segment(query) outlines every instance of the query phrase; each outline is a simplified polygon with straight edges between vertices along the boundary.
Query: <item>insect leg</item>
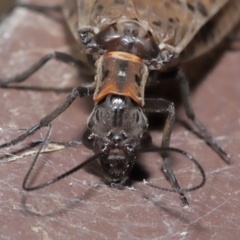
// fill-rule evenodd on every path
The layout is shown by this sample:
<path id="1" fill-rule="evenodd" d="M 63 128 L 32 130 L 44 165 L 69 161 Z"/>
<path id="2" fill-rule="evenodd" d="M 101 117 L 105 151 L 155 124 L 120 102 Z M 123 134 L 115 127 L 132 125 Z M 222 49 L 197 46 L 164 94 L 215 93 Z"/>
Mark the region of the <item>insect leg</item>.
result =
<path id="1" fill-rule="evenodd" d="M 163 99 L 145 99 L 145 103 L 144 108 L 145 112 L 152 113 L 163 113 L 167 114 L 167 118 L 165 123 L 164 125 L 162 142 L 161 147 L 169 147 L 171 133 L 175 119 L 175 108 L 173 103 Z M 184 205 L 188 205 L 188 203 L 187 199 L 182 191 L 169 162 L 169 158 L 168 153 L 164 151 L 161 154 L 163 158 L 164 163 L 163 167 L 163 171 L 169 181 L 179 195 L 181 200 Z"/>
<path id="2" fill-rule="evenodd" d="M 19 74 L 14 77 L 10 78 L 0 78 L 0 86 L 5 86 L 11 83 L 19 83 L 25 81 L 27 78 L 38 70 L 51 59 L 55 59 L 59 61 L 63 62 L 67 64 L 71 64 L 78 67 L 83 69 L 87 67 L 88 69 L 88 66 L 81 61 L 76 59 L 70 55 L 65 53 L 59 52 L 53 52 L 55 53 L 48 54 L 44 56 L 26 70 Z"/>
<path id="3" fill-rule="evenodd" d="M 212 148 L 216 153 L 218 153 L 223 160 L 229 162 L 229 160 L 231 157 L 231 155 L 226 152 L 221 148 L 208 131 L 205 127 L 195 116 L 195 114 L 190 101 L 189 94 L 189 84 L 186 75 L 181 71 L 178 72 L 178 77 L 180 80 L 180 85 L 181 93 L 183 100 L 183 101 L 185 108 L 186 114 L 189 119 L 193 121 L 193 122 L 200 132 L 205 140 Z"/>
<path id="4" fill-rule="evenodd" d="M 158 99 L 154 99 L 146 98 L 145 100 L 144 111 L 148 113 L 160 113 L 167 114 L 167 118 L 165 123 L 164 125 L 162 142 L 161 146 L 164 147 L 169 147 L 170 139 L 171 134 L 173 126 L 175 119 L 175 108 L 173 103 L 167 100 L 159 98 Z"/>
<path id="5" fill-rule="evenodd" d="M 16 138 L 6 143 L 0 145 L 0 148 L 9 147 L 7 146 L 15 145 L 20 142 L 21 142 L 28 137 L 33 134 L 38 130 L 42 128 L 43 127 L 47 126 L 58 116 L 68 108 L 77 97 L 82 97 L 87 96 L 93 94 L 95 88 L 95 84 L 94 86 L 82 86 L 73 89 L 71 94 L 69 94 L 65 100 L 56 108 L 49 114 L 41 119 L 38 124 L 35 125 L 29 129 L 23 134 Z"/>

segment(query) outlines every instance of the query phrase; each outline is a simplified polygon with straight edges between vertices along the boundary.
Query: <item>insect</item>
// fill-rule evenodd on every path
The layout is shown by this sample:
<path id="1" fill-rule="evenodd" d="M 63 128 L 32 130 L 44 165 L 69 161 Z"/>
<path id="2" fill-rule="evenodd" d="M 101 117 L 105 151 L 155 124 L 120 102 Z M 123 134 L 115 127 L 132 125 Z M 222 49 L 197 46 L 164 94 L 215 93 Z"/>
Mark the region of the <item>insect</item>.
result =
<path id="1" fill-rule="evenodd" d="M 88 138 L 95 155 L 68 172 L 44 184 L 30 188 L 25 185 L 41 149 L 38 153 L 24 180 L 23 188 L 27 190 L 34 190 L 48 185 L 60 179 L 81 168 L 90 162 L 98 159 L 103 170 L 105 180 L 115 186 L 120 186 L 125 183 L 136 159 L 137 153 L 154 151 L 161 152 L 163 160 L 163 170 L 176 192 L 178 192 L 183 203 L 188 204 L 186 197 L 181 189 L 169 163 L 169 156 L 168 151 L 175 151 L 168 148 L 175 117 L 175 109 L 173 103 L 167 100 L 159 98 L 157 99 L 145 98 L 145 89 L 154 82 L 175 78 L 180 81 L 181 91 L 187 116 L 195 125 L 207 143 L 224 159 L 229 159 L 230 155 L 221 148 L 203 125 L 195 116 L 189 97 L 189 87 L 187 78 L 181 68 L 181 63 L 201 55 L 211 49 L 225 37 L 239 21 L 240 2 L 236 0 L 188 0 L 153 0 L 149 1 L 139 0 L 100 0 L 96 1 L 72 0 L 65 0 L 62 4 L 62 10 L 71 30 L 85 53 L 86 62 L 78 61 L 68 54 L 57 52 L 46 55 L 24 72 L 12 78 L 0 78 L 0 85 L 22 82 L 52 58 L 67 63 L 71 63 L 81 68 L 95 69 L 95 79 L 91 85 L 75 88 L 72 92 L 58 107 L 23 134 L 9 142 L 2 144 L 0 148 L 17 144 L 43 127 L 48 126 L 56 117 L 67 109 L 76 98 L 92 95 L 95 102 L 95 106 L 88 120 L 88 126 L 90 133 Z M 166 115 L 161 148 L 142 149 L 141 140 L 148 127 L 147 113 L 162 113 Z"/>

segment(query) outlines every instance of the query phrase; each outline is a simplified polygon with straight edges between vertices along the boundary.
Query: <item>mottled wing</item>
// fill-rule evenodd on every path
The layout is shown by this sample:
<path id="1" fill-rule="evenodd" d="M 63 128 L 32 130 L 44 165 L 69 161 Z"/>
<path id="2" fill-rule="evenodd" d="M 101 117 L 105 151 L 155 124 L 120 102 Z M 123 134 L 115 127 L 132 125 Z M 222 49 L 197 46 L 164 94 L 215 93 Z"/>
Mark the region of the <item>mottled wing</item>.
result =
<path id="1" fill-rule="evenodd" d="M 77 36 L 78 24 L 78 15 L 77 0 L 63 0 L 62 3 L 62 8 L 64 16 L 69 27 L 77 41 L 79 41 L 79 37 Z"/>
<path id="2" fill-rule="evenodd" d="M 201 28 L 204 25 L 229 1 L 227 0 L 150 0 L 146 1 L 132 0 L 134 4 L 137 13 L 137 17 L 139 21 L 143 23 L 147 22 L 149 28 L 156 40 L 158 44 L 164 43 L 173 46 L 176 52 L 176 53 L 180 53 L 188 44 L 192 40 L 195 35 Z"/>
<path id="3" fill-rule="evenodd" d="M 97 32 L 110 24 L 126 20 L 137 19 L 143 26 L 151 31 L 158 42 L 162 42 L 171 41 L 172 45 L 184 48 L 186 45 L 200 28 L 228 2 L 228 0 L 63 0 L 63 5 L 66 10 L 65 12 L 65 16 L 71 16 L 78 25 L 79 29 L 86 28 L 95 28 Z M 78 17 L 76 17 L 71 12 L 78 12 Z"/>
<path id="4" fill-rule="evenodd" d="M 78 6 L 78 0 L 62 0 L 62 10 L 67 23 L 70 29 L 78 44 L 78 48 L 77 51 L 74 52 L 74 57 L 75 57 L 80 60 L 87 65 L 89 65 L 88 62 L 87 57 L 86 59 L 85 49 L 80 39 L 78 34 L 79 26 L 78 21 L 79 23 L 79 14 L 81 14 L 81 11 L 79 11 Z M 86 67 L 83 69 L 81 69 L 81 72 L 87 74 L 93 74 L 93 69 L 90 69 Z M 84 1 L 87 2 L 89 1 Z"/>
<path id="5" fill-rule="evenodd" d="M 191 58 L 195 58 L 205 53 L 215 46 L 220 43 L 227 34 L 239 23 L 240 19 L 240 0 L 230 0 L 226 5 L 220 9 L 218 13 L 214 16 L 200 29 L 192 40 L 182 51 L 180 56 L 183 61 L 190 60 Z"/>
<path id="6" fill-rule="evenodd" d="M 239 17 L 239 10 L 240 0 L 63 0 L 64 14 L 73 33 L 78 41 L 77 30 L 82 29 L 91 28 L 96 34 L 107 26 L 122 21 L 137 19 L 144 29 L 151 32 L 158 45 L 163 44 L 168 44 L 172 46 L 177 54 L 181 54 L 183 60 L 198 56 L 212 47 L 226 35 L 231 29 Z M 208 38 L 208 43 L 205 42 Z M 214 34 L 214 37 L 210 37 Z"/>
<path id="7" fill-rule="evenodd" d="M 220 9 L 224 7 L 228 0 L 184 0 L 186 1 L 179 0 L 173 1 L 169 0 L 170 3 L 174 2 L 174 5 L 179 5 L 179 7 L 174 6 L 172 14 L 175 18 L 176 23 L 172 28 L 174 28 L 176 34 L 174 40 L 172 44 L 175 48 L 176 52 L 179 53 L 184 49 L 185 49 L 189 42 L 193 39 L 196 34 L 213 16 L 217 14 Z M 169 30 L 171 27 L 169 25 Z"/>

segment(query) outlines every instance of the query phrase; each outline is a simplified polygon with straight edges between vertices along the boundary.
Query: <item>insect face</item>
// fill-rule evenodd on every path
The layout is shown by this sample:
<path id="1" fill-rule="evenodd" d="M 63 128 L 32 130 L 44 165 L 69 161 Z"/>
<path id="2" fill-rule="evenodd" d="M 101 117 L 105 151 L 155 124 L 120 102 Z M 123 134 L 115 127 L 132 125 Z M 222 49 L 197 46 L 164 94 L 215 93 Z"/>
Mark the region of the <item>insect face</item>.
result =
<path id="1" fill-rule="evenodd" d="M 109 95 L 97 104 L 93 110 L 88 122 L 88 126 L 91 132 L 90 138 L 93 142 L 93 148 L 96 153 L 101 152 L 104 154 L 100 158 L 100 162 L 104 172 L 106 181 L 113 183 L 121 183 L 125 182 L 136 158 L 136 150 L 138 149 L 143 134 L 147 129 L 148 125 L 147 120 L 141 108 L 137 105 L 128 97 L 113 95 Z"/>

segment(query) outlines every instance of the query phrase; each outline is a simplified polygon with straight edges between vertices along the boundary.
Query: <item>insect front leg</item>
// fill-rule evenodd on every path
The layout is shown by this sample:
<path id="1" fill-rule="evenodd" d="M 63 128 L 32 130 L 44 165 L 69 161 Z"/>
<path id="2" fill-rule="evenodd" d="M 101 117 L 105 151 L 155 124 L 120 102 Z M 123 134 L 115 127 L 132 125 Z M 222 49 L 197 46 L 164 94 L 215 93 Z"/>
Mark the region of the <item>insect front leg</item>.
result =
<path id="1" fill-rule="evenodd" d="M 173 126 L 175 119 L 175 108 L 173 103 L 163 99 L 145 99 L 144 111 L 148 113 L 162 113 L 167 115 L 167 117 L 164 125 L 162 141 L 161 147 L 169 147 L 171 134 L 173 127 Z M 179 195 L 181 200 L 184 205 L 188 205 L 188 203 L 187 199 L 182 191 L 178 182 L 171 167 L 169 160 L 169 156 L 167 152 L 162 152 L 161 154 L 164 162 L 163 169 L 163 171 L 167 178 L 170 182 L 173 188 L 174 187 L 175 188 Z"/>
<path id="2" fill-rule="evenodd" d="M 26 70 L 19 74 L 14 77 L 6 78 L 0 78 L 0 86 L 5 86 L 12 83 L 19 83 L 24 81 L 28 79 L 29 75 L 30 76 L 38 70 L 50 60 L 53 59 L 69 64 L 73 65 L 81 69 L 88 68 L 88 66 L 81 61 L 75 58 L 68 54 L 60 52 L 53 52 L 55 53 L 48 54 L 44 56 Z"/>
<path id="3" fill-rule="evenodd" d="M 68 95 L 66 99 L 56 108 L 49 114 L 41 119 L 38 123 L 29 129 L 23 134 L 16 138 L 6 143 L 0 145 L 0 148 L 9 147 L 7 146 L 15 145 L 20 142 L 21 142 L 28 137 L 35 133 L 35 132 L 43 127 L 47 126 L 57 117 L 69 107 L 77 97 L 82 97 L 90 95 L 92 95 L 95 89 L 95 85 L 92 85 L 88 86 L 82 86 L 73 89 L 70 95 Z"/>
<path id="4" fill-rule="evenodd" d="M 190 101 L 189 92 L 189 84 L 186 76 L 182 71 L 178 71 L 177 77 L 180 79 L 180 85 L 181 93 L 183 101 L 185 108 L 186 114 L 189 119 L 192 120 L 195 125 L 202 135 L 202 136 L 205 140 L 212 148 L 216 153 L 218 153 L 223 160 L 229 162 L 231 155 L 224 151 L 214 139 L 203 124 L 195 117 L 195 114 L 192 106 Z"/>

